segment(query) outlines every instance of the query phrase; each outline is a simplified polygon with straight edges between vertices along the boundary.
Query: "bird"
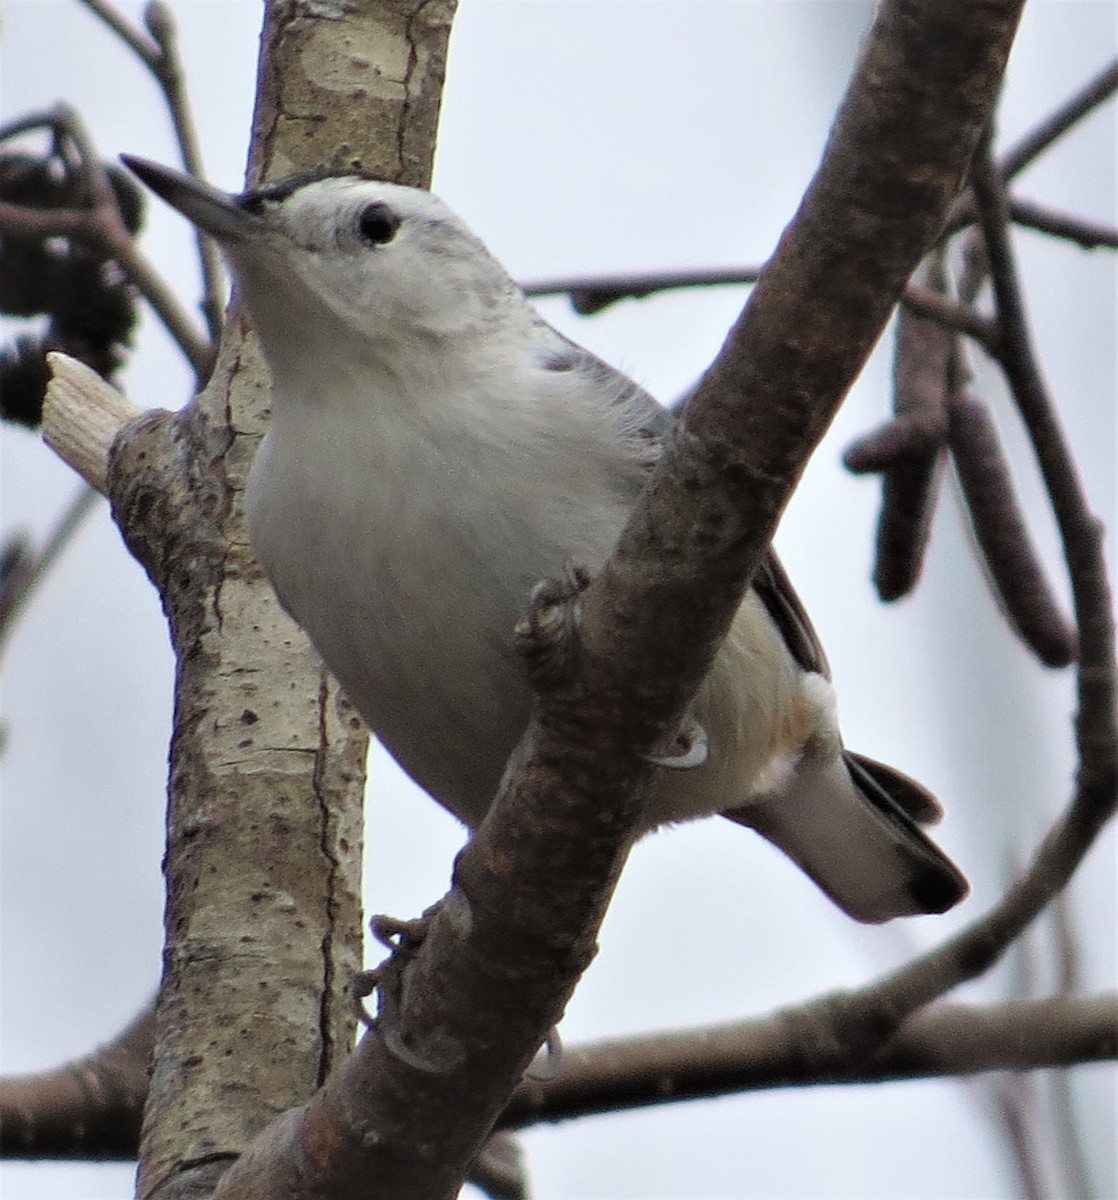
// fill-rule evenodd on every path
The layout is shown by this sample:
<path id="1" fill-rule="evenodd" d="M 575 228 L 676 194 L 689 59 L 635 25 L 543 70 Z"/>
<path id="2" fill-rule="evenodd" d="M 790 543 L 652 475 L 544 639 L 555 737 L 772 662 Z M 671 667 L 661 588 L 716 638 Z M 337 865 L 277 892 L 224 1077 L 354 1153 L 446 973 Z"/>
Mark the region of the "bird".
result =
<path id="1" fill-rule="evenodd" d="M 357 174 L 325 172 L 291 176 L 234 195 L 145 159 L 121 156 L 138 179 L 220 245 L 271 373 L 271 420 L 249 472 L 245 502 L 250 542 L 284 609 L 299 623 L 369 727 L 411 778 L 472 830 L 483 820 L 530 715 L 531 691 L 512 634 L 534 585 L 579 567 L 593 573 L 604 564 L 669 436 L 675 417 L 632 380 L 552 328 L 471 230 L 433 193 Z M 635 834 L 718 813 L 758 832 L 801 868 L 848 915 L 865 924 L 948 910 L 967 894 L 967 880 L 922 829 L 942 815 L 935 797 L 900 771 L 844 749 L 826 656 L 776 553 L 768 551 L 681 728 L 678 747 L 655 758 Z"/>

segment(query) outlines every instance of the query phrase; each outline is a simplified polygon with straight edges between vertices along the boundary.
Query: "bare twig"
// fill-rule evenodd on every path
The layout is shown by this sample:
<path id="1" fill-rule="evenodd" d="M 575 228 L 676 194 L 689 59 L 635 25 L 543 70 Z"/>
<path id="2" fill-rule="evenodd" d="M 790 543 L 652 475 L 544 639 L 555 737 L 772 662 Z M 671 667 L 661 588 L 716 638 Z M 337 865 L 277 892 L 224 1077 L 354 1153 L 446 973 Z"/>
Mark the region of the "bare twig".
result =
<path id="1" fill-rule="evenodd" d="M 1040 205 L 1017 199 L 1009 199 L 1009 212 L 1014 223 L 1067 240 L 1072 241 L 1086 249 L 1094 249 L 1099 247 L 1118 248 L 1118 228 L 1106 225 L 1073 215 L 1061 213 Z"/>
<path id="2" fill-rule="evenodd" d="M 1013 626 L 1048 665 L 1065 665 L 1074 656 L 1075 638 L 1058 611 L 1030 543 L 991 424 L 983 420 L 986 412 L 948 387 L 953 400 L 953 449 L 976 536 L 991 568 L 990 580 Z M 909 420 L 895 420 L 852 445 L 845 457 L 847 467 L 857 472 L 883 471 L 885 488 L 879 524 L 875 581 L 883 600 L 906 594 L 916 582 L 929 523 L 935 476 L 926 452 L 927 432 Z M 904 295 L 905 310 L 938 322 L 943 328 L 965 333 L 996 360 L 1001 354 L 999 323 L 974 309 L 974 300 L 988 274 L 986 250 L 980 231 L 971 229 L 964 239 L 957 301 L 943 294 L 946 289 L 911 284 Z M 1115 230 L 1023 202 L 1009 201 L 1009 212 L 1021 223 L 1091 246 L 1109 244 L 1118 237 Z M 1038 152 L 1109 95 L 1116 83 L 1112 69 L 1100 76 L 1043 124 L 1041 134 L 1030 139 L 1027 153 Z M 970 190 L 953 204 L 951 233 L 976 217 Z M 960 384 L 966 371 L 964 346 L 954 347 Z M 898 324 L 898 356 L 906 327 L 903 311 Z M 1013 161 L 1022 163 L 1027 159 L 1019 153 Z"/>
<path id="3" fill-rule="evenodd" d="M 86 517 L 94 508 L 98 494 L 91 486 L 83 485 L 63 511 L 55 526 L 40 549 L 31 556 L 19 572 L 14 587 L 4 592 L 0 606 L 0 653 L 2 653 L 12 629 L 29 596 L 42 581 L 81 527 Z"/>
<path id="4" fill-rule="evenodd" d="M 914 285 L 907 287 L 900 302 L 915 314 L 935 321 L 943 327 L 966 335 L 979 343 L 992 355 L 996 355 L 998 334 L 995 324 L 971 307 L 968 302 L 960 302 L 926 287 Z"/>
<path id="5" fill-rule="evenodd" d="M 944 325 L 902 304 L 897 315 L 893 377 L 893 418 L 881 428 L 859 439 L 844 453 L 844 463 L 853 473 L 880 472 L 882 476 L 882 501 L 875 543 L 874 583 L 880 597 L 887 602 L 907 594 L 915 585 L 922 567 L 949 426 L 947 399 L 955 383 L 956 338 Z M 924 272 L 926 286 L 906 289 L 942 298 L 947 285 L 939 253 L 932 256 Z"/>
<path id="6" fill-rule="evenodd" d="M 592 315 L 624 298 L 643 298 L 662 291 L 698 287 L 753 284 L 759 278 L 761 267 L 719 268 L 650 272 L 628 275 L 559 278 L 527 283 L 521 286 L 528 296 L 568 295 L 573 308 L 582 315 Z"/>
<path id="7" fill-rule="evenodd" d="M 948 1078 L 1005 1070 L 1031 1070 L 1118 1059 L 1118 994 L 1089 997 L 1064 996 L 980 1006 L 942 1005 L 914 1015 L 900 1029 L 875 1057 L 854 1057 L 827 1030 L 827 1005 L 816 1003 L 755 1019 L 673 1033 L 665 1032 L 565 1048 L 562 1072 L 545 1082 L 527 1077 L 519 1084 L 498 1124 L 506 1130 L 608 1112 L 767 1089 L 842 1084 L 872 1084 L 904 1079 Z M 481 1173 L 491 1183 L 514 1182 L 516 1147 L 499 1141 Z M 146 1062 L 152 1033 L 144 1014 L 110 1045 L 116 1047 L 133 1030 L 130 1057 L 135 1062 Z M 135 1157 L 137 1126 L 119 1132 L 113 1155 Z M 4 1080 L 0 1113 L 11 1111 L 9 1083 Z M 0 1143 L 0 1154 L 13 1154 L 8 1127 Z M 61 1071 L 19 1081 L 19 1088 L 57 1076 Z"/>
<path id="8" fill-rule="evenodd" d="M 1051 1072 L 1048 1081 L 1049 1110 L 1055 1133 L 1056 1147 L 1066 1183 L 1064 1193 L 1079 1200 L 1085 1200 L 1098 1195 L 1083 1142 L 1071 1081 L 1071 1072 L 1067 1068 Z M 1081 978 L 1081 951 L 1067 893 L 1061 893 L 1050 907 L 1051 921 L 1056 943 L 1059 994 L 1069 996 L 1078 992 Z"/>
<path id="9" fill-rule="evenodd" d="M 1000 158 L 999 165 L 1002 178 L 1007 181 L 1012 180 L 1076 124 L 1118 91 L 1118 59 L 1110 63 L 1099 73 Z"/>
<path id="10" fill-rule="evenodd" d="M 190 363 L 199 384 L 204 383 L 213 367 L 215 347 L 211 340 L 197 331 L 193 321 L 183 312 L 176 295 L 149 261 L 141 254 L 135 241 L 126 231 L 107 228 L 105 232 L 105 245 L 113 258 L 147 301 Z"/>
<path id="11" fill-rule="evenodd" d="M 176 27 L 172 10 L 160 0 L 151 0 L 144 10 L 144 19 L 151 40 L 124 18 L 108 0 L 80 0 L 83 4 L 112 30 L 133 52 L 151 73 L 162 91 L 174 129 L 184 167 L 192 176 L 204 177 L 201 151 L 178 51 Z M 212 239 L 196 231 L 197 244 L 203 282 L 202 310 L 211 339 L 215 341 L 220 333 L 224 303 L 220 259 Z"/>
<path id="12" fill-rule="evenodd" d="M 107 0 L 79 0 L 86 7 L 118 36 L 136 55 L 149 70 L 156 71 L 160 53 L 158 47 L 150 41 L 137 29 Z"/>
<path id="13" fill-rule="evenodd" d="M 664 290 L 754 284 L 759 276 L 760 268 L 742 268 L 682 270 L 593 277 L 562 277 L 525 283 L 522 289 L 530 296 L 568 295 L 575 310 L 582 315 L 593 315 L 621 299 L 644 298 Z M 901 302 L 916 314 L 935 321 L 947 328 L 963 333 L 977 341 L 991 352 L 995 353 L 996 329 L 992 322 L 969 306 L 924 287 L 913 285 L 906 289 Z"/>
<path id="14" fill-rule="evenodd" d="M 1020 1186 L 1020 1193 L 1024 1200 L 1045 1200 L 1051 1194 L 1044 1185 L 1044 1173 L 1036 1145 L 1036 1095 L 1031 1079 L 1016 1072 L 998 1078 L 993 1088 L 990 1100 L 993 1117 L 1005 1139 Z"/>
<path id="15" fill-rule="evenodd" d="M 1002 156 L 999 163 L 1002 179 L 1007 183 L 1012 180 L 1079 122 L 1112 96 L 1118 88 L 1118 61 L 1114 61 L 1105 68 Z M 973 196 L 969 190 L 960 195 L 953 204 L 945 224 L 945 235 L 950 236 L 975 221 L 975 209 Z"/>
<path id="16" fill-rule="evenodd" d="M 649 272 L 630 275 L 558 278 L 530 282 L 521 286 L 531 296 L 569 295 L 573 306 L 581 315 L 591 315 L 623 298 L 640 298 L 668 289 L 756 283 L 760 267 Z M 1004 155 L 999 164 L 1006 181 L 1015 177 L 1061 137 L 1118 90 L 1118 61 L 1107 66 Z M 1088 246 L 1115 246 L 1118 233 L 1112 228 L 1072 216 L 1050 212 L 1029 202 L 1015 200 L 1010 202 L 1014 221 Z M 965 305 L 922 288 L 909 288 L 903 302 L 915 312 L 964 333 L 985 345 L 993 353 L 994 325 Z M 968 193 L 958 197 L 949 216 L 948 233 L 954 233 L 975 219 L 973 201 Z"/>
<path id="17" fill-rule="evenodd" d="M 171 8 L 159 0 L 150 0 L 144 14 L 146 26 L 160 49 L 153 69 L 162 88 L 173 123 L 185 169 L 194 176 L 205 178 L 202 156 L 178 50 L 177 29 Z M 222 326 L 224 303 L 220 257 L 213 239 L 196 230 L 197 245 L 203 282 L 201 306 L 211 337 L 216 341 Z"/>
<path id="18" fill-rule="evenodd" d="M 987 248 L 1000 331 L 1000 361 L 1031 439 L 1063 540 L 1073 595 L 1081 646 L 1076 733 L 1080 757 L 1079 787 L 1085 803 L 1092 800 L 1099 804 L 1102 821 L 1113 812 L 1118 784 L 1118 743 L 1116 739 L 1115 650 L 1110 587 L 1101 547 L 1102 524 L 1090 513 L 1074 461 L 1032 350 L 1022 296 L 1008 234 L 1008 210 L 1002 181 L 988 154 L 976 155 L 972 178 Z"/>

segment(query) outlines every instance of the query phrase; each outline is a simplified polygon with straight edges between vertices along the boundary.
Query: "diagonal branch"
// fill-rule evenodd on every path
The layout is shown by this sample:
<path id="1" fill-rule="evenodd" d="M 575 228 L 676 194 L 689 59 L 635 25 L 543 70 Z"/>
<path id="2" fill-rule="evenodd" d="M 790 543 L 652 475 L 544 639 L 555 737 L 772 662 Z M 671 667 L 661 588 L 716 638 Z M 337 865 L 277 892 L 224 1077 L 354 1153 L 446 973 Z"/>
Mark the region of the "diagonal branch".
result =
<path id="1" fill-rule="evenodd" d="M 1001 157 L 1000 164 L 1002 175 L 1006 181 L 1013 179 L 1080 121 L 1115 94 L 1118 89 L 1118 60 L 1112 60 L 1095 76 Z"/>
<path id="2" fill-rule="evenodd" d="M 41 547 L 33 555 L 29 554 L 0 593 L 0 653 L 2 653 L 17 619 L 31 595 L 60 557 L 95 505 L 98 494 L 93 488 L 86 485 L 81 487 L 65 508 Z"/>
<path id="3" fill-rule="evenodd" d="M 82 4 L 108 27 L 140 60 L 150 71 L 156 71 L 159 60 L 159 48 L 133 26 L 109 0 L 81 0 Z"/>

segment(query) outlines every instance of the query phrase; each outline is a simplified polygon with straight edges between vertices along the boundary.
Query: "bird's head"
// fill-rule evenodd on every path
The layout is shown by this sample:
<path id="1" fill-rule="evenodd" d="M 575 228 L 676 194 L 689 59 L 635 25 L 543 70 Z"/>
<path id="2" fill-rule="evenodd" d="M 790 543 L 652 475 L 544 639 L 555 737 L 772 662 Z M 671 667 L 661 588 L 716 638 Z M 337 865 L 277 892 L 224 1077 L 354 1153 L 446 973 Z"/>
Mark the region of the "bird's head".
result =
<path id="1" fill-rule="evenodd" d="M 242 297 L 274 368 L 292 356 L 357 344 L 382 357 L 430 350 L 510 327 L 509 315 L 525 305 L 520 292 L 482 244 L 438 197 L 421 190 L 353 175 L 294 176 L 233 196 L 196 179 L 145 160 L 124 156 L 123 161 L 145 184 L 220 244 L 240 286 Z"/>

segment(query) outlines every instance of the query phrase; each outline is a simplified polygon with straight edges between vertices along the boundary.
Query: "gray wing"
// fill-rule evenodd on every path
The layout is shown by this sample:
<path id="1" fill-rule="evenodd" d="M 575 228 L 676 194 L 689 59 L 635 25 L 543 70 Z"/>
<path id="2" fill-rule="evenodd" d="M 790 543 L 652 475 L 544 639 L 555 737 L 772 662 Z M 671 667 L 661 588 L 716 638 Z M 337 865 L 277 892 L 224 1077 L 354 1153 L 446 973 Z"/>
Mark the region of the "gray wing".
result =
<path id="1" fill-rule="evenodd" d="M 565 371 L 577 370 L 587 376 L 617 409 L 618 419 L 626 433 L 642 443 L 634 457 L 641 459 L 645 470 L 633 483 L 642 487 L 646 473 L 656 461 L 677 419 L 678 411 L 664 407 L 635 382 L 546 324 L 541 317 L 541 365 L 550 370 Z M 753 587 L 780 633 L 791 655 L 803 670 L 830 678 L 830 668 L 821 644 L 809 618 L 775 552 L 769 549 L 760 563 L 753 582 Z"/>
<path id="2" fill-rule="evenodd" d="M 577 372 L 589 381 L 617 411 L 618 419 L 624 431 L 648 444 L 651 454 L 649 465 L 654 462 L 676 419 L 676 414 L 660 405 L 651 395 L 630 378 L 569 339 L 537 316 L 538 341 L 537 354 L 539 365 L 546 370 L 561 372 Z"/>

